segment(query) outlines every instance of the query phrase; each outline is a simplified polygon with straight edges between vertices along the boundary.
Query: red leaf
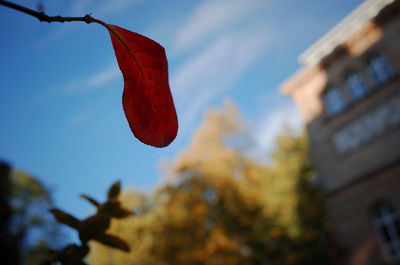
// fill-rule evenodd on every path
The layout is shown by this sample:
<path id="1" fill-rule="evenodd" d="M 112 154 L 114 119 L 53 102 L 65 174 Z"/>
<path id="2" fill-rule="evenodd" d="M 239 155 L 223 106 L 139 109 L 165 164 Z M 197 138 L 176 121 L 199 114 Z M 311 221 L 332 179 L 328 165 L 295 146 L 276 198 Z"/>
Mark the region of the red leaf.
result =
<path id="1" fill-rule="evenodd" d="M 114 25 L 105 25 L 109 31 L 119 66 L 124 78 L 123 105 L 124 111 L 130 127 L 134 135 L 143 143 L 157 147 L 164 147 L 168 145 L 173 141 L 177 134 L 178 124 L 177 117 L 168 81 L 168 65 L 164 48 L 156 42 L 139 34 L 132 32 Z"/>

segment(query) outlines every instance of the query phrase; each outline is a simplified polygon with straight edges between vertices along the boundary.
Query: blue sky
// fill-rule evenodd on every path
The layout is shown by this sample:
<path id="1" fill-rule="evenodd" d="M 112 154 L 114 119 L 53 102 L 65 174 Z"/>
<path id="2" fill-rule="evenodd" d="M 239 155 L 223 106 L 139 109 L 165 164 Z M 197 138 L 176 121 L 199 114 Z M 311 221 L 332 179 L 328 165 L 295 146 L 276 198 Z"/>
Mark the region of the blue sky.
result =
<path id="1" fill-rule="evenodd" d="M 41 23 L 34 18 L 10 9 L 0 6 L 0 133 L 0 158 L 9 162 L 16 168 L 26 171 L 38 177 L 51 189 L 58 207 L 82 217 L 86 216 L 91 209 L 78 195 L 84 192 L 103 200 L 108 186 L 118 179 L 126 186 L 149 191 L 162 181 L 161 162 L 173 160 L 185 146 L 208 108 L 221 105 L 224 99 L 232 99 L 240 108 L 246 121 L 252 124 L 260 149 L 267 150 L 271 147 L 273 138 L 283 121 L 298 125 L 300 120 L 291 101 L 278 93 L 279 84 L 300 68 L 296 57 L 363 1 L 357 0 L 171 0 L 44 0 L 45 11 L 50 15 L 79 16 L 90 13 L 96 18 L 147 36 L 165 46 L 169 61 L 170 83 L 177 110 L 180 126 L 177 139 L 168 147 L 160 149 L 144 145 L 133 137 L 122 110 L 121 98 L 123 79 L 118 69 L 108 32 L 99 25 L 78 22 L 64 23 Z M 34 9 L 39 1 L 16 1 Z"/>

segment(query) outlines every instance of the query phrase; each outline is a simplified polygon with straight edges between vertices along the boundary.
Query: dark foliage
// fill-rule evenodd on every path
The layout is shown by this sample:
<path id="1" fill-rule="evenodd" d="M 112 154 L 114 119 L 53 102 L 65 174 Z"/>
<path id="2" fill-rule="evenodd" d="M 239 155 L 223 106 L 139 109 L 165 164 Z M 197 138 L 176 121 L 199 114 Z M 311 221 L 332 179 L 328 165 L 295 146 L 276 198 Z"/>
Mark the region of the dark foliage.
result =
<path id="1" fill-rule="evenodd" d="M 58 222 L 66 225 L 78 231 L 81 245 L 71 244 L 59 251 L 51 251 L 48 259 L 42 265 L 62 264 L 65 265 L 82 265 L 87 264 L 83 261 L 90 250 L 88 243 L 91 240 L 99 242 L 107 246 L 129 252 L 130 250 L 129 246 L 123 240 L 116 236 L 108 234 L 106 232 L 110 225 L 112 218 L 125 218 L 132 214 L 132 212 L 122 207 L 120 202 L 118 199 L 121 189 L 121 183 L 117 180 L 109 189 L 107 195 L 107 201 L 101 204 L 96 200 L 87 195 L 81 195 L 81 197 L 87 200 L 97 208 L 97 213 L 83 220 L 79 220 L 73 216 L 59 209 L 51 209 L 50 211 Z"/>

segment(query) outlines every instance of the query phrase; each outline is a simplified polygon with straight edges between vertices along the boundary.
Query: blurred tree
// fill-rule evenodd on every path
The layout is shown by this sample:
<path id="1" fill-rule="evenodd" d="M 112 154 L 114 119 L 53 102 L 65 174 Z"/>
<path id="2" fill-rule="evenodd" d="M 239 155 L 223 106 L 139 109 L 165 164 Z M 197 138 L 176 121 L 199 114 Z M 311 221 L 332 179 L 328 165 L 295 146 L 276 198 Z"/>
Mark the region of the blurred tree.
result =
<path id="1" fill-rule="evenodd" d="M 48 210 L 52 205 L 51 194 L 41 182 L 36 178 L 24 172 L 18 171 L 12 171 L 10 175 L 10 184 L 11 188 L 10 192 L 9 201 L 12 213 L 11 219 L 9 224 L 11 233 L 16 239 L 20 248 L 20 254 L 21 264 L 39 264 L 47 257 L 48 253 L 49 247 L 54 247 L 61 243 L 60 239 L 62 235 L 60 227 L 54 220 Z"/>
<path id="2" fill-rule="evenodd" d="M 315 174 L 309 158 L 309 148 L 306 133 L 296 136 L 286 129 L 276 138 L 276 148 L 271 154 L 272 162 L 268 165 L 259 164 L 249 154 L 254 144 L 248 129 L 240 119 L 239 111 L 233 104 L 228 102 L 223 111 L 210 111 L 189 145 L 174 161 L 165 167 L 169 182 L 155 192 L 151 199 L 142 194 L 131 192 L 126 193 L 125 203 L 130 203 L 131 207 L 142 208 L 142 215 L 113 224 L 111 232 L 124 234 L 129 233 L 128 240 L 133 252 L 128 254 L 111 252 L 99 245 L 95 246 L 90 258 L 92 265 L 114 264 L 149 265 L 176 265 L 197 264 L 202 265 L 237 264 L 327 264 L 333 249 L 327 231 L 328 225 L 324 217 L 322 196 L 315 182 Z"/>
<path id="3" fill-rule="evenodd" d="M 4 162 L 0 161 L 0 260 L 1 264 L 6 265 L 16 265 L 20 264 L 19 253 L 19 246 L 16 237 L 11 233 L 10 228 L 10 224 L 12 216 L 12 213 L 9 201 L 11 188 L 10 181 L 11 168 L 9 164 Z"/>
<path id="4" fill-rule="evenodd" d="M 339 249 L 333 242 L 329 233 L 330 229 L 328 220 L 324 211 L 324 199 L 323 194 L 318 184 L 318 179 L 310 158 L 310 148 L 307 134 L 305 130 L 298 136 L 286 126 L 282 131 L 277 137 L 275 142 L 276 146 L 274 150 L 271 154 L 272 162 L 265 174 L 264 183 L 266 191 L 264 200 L 265 204 L 274 209 L 273 212 L 279 219 L 281 224 L 285 225 L 295 247 L 292 251 L 297 257 L 297 264 L 334 264 L 336 258 L 339 254 Z"/>
<path id="5" fill-rule="evenodd" d="M 271 163 L 265 167 L 264 174 L 262 178 L 263 189 L 267 192 L 264 193 L 264 203 L 287 229 L 289 234 L 293 237 L 297 237 L 301 236 L 302 224 L 299 219 L 299 207 L 304 207 L 309 205 L 302 205 L 301 201 L 306 199 L 307 196 L 318 196 L 316 191 L 319 190 L 316 184 L 315 173 L 309 157 L 309 149 L 307 135 L 304 131 L 299 137 L 288 126 L 284 126 L 280 134 L 276 137 L 274 150 L 270 153 Z M 317 203 L 322 202 L 322 197 L 318 197 Z M 310 194 L 305 191 L 310 191 Z"/>
<path id="6" fill-rule="evenodd" d="M 89 255 L 90 264 L 102 265 L 117 264 L 150 264 L 155 265 L 164 263 L 159 263 L 151 252 L 151 247 L 156 239 L 158 229 L 160 229 L 159 212 L 155 206 L 153 200 L 144 194 L 132 190 L 124 192 L 121 196 L 121 201 L 125 208 L 130 209 L 134 212 L 135 216 L 128 217 L 117 222 L 111 222 L 111 226 L 108 231 L 113 234 L 123 236 L 125 240 L 132 249 L 128 254 L 120 251 L 112 251 L 107 247 L 96 242 L 93 243 Z"/>
<path id="7" fill-rule="evenodd" d="M 242 173 L 245 166 L 245 162 L 243 158 L 248 147 L 251 143 L 251 139 L 248 135 L 248 131 L 244 125 L 240 118 L 239 111 L 231 101 L 226 101 L 224 111 L 213 110 L 209 111 L 205 118 L 203 123 L 198 129 L 189 145 L 167 169 L 173 175 L 178 172 L 178 177 L 181 178 L 182 172 L 187 173 L 191 171 L 207 175 L 211 174 L 216 177 L 229 175 L 239 177 Z"/>
<path id="8" fill-rule="evenodd" d="M 275 223 L 273 218 L 264 214 L 258 201 L 247 195 L 241 187 L 241 182 L 230 177 L 223 177 L 216 180 L 213 176 L 193 175 L 177 183 L 166 185 L 155 193 L 153 200 L 153 207 L 147 212 L 128 220 L 113 223 L 111 229 L 112 233 L 124 235 L 132 249 L 132 253 L 113 252 L 98 244 L 94 244 L 93 250 L 90 254 L 90 264 L 97 265 L 113 264 L 152 265 L 172 264 L 176 265 L 197 264 L 209 265 L 240 264 L 283 264 L 290 264 L 291 256 L 285 256 L 291 244 L 281 227 Z M 132 195 L 130 191 L 126 194 Z"/>

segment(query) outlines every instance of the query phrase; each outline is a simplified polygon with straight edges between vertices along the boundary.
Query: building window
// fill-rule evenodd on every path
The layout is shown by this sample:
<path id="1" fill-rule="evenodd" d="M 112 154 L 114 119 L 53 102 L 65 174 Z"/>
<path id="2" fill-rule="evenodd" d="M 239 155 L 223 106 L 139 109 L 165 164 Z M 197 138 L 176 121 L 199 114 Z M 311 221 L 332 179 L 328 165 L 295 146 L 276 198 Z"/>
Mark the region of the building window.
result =
<path id="1" fill-rule="evenodd" d="M 392 71 L 389 66 L 387 61 L 383 56 L 377 55 L 376 55 L 369 60 L 368 67 L 368 71 L 372 79 L 374 85 L 380 85 L 385 83 L 390 80 L 393 75 Z"/>
<path id="2" fill-rule="evenodd" d="M 338 88 L 329 88 L 325 94 L 324 97 L 324 101 L 325 107 L 327 114 L 331 115 L 335 115 L 340 113 L 344 110 L 345 106 L 345 103 L 340 91 Z"/>
<path id="3" fill-rule="evenodd" d="M 394 209 L 391 205 L 387 204 L 382 204 L 376 209 L 373 224 L 379 240 L 384 257 L 388 262 L 392 263 L 400 261 L 400 220 L 399 216 L 395 213 Z"/>
<path id="4" fill-rule="evenodd" d="M 368 90 L 368 89 L 363 79 L 360 74 L 354 72 L 350 74 L 349 74 L 346 79 L 346 85 L 350 95 L 351 100 L 358 100 L 362 98 L 367 94 Z"/>

